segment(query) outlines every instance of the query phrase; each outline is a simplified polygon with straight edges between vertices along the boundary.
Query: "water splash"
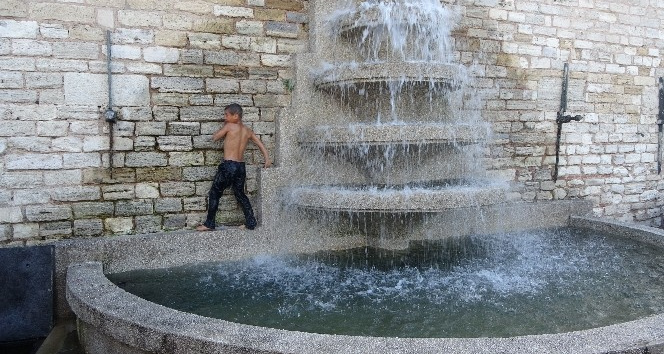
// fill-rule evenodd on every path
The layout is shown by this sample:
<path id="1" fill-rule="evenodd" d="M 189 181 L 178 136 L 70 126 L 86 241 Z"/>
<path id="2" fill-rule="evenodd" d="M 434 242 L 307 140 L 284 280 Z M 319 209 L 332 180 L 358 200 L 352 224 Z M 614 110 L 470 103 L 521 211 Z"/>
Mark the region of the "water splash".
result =
<path id="1" fill-rule="evenodd" d="M 453 57 L 453 41 L 450 33 L 458 21 L 459 14 L 441 5 L 439 1 L 431 0 L 410 1 L 406 0 L 395 1 L 365 1 L 352 8 L 339 10 L 332 15 L 329 22 L 333 34 L 337 37 L 357 38 L 356 43 L 357 48 L 369 62 L 389 60 L 437 62 L 450 63 Z M 360 35 L 351 32 L 361 31 Z"/>
<path id="2" fill-rule="evenodd" d="M 345 251 L 293 256 L 261 256 L 245 261 L 161 270 L 146 270 L 111 276 L 127 290 L 152 301 L 207 316 L 213 316 L 237 322 L 271 327 L 327 333 L 411 337 L 460 337 L 505 336 L 563 332 L 612 324 L 664 311 L 664 271 L 661 250 L 630 240 L 569 229 L 560 229 L 513 234 L 474 236 L 431 242 L 412 242 L 409 250 L 393 251 L 363 247 Z M 174 291 L 164 291 L 170 287 L 179 288 Z M 184 297 L 187 303 L 178 303 Z"/>

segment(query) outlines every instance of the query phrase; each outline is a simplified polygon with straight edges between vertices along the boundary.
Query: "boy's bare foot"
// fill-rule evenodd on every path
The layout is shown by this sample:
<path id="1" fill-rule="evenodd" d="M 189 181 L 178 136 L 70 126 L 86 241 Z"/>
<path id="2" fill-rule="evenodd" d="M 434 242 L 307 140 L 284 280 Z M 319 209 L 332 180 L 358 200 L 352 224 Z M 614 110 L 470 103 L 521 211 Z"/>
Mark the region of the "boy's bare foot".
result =
<path id="1" fill-rule="evenodd" d="M 247 229 L 246 228 L 246 226 L 245 225 L 242 225 L 238 226 L 238 229 L 243 230 Z"/>
<path id="2" fill-rule="evenodd" d="M 207 226 L 203 225 L 199 225 L 196 229 L 198 231 L 211 231 L 215 229 L 209 228 Z"/>

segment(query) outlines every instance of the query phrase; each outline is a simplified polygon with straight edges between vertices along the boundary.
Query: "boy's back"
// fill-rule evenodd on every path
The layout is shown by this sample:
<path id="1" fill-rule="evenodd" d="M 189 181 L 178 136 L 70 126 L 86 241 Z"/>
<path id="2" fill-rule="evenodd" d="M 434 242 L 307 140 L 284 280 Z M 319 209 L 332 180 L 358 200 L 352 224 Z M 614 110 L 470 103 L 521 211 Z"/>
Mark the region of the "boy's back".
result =
<path id="1" fill-rule="evenodd" d="M 223 138 L 224 160 L 244 162 L 244 151 L 246 150 L 249 140 L 253 141 L 259 148 L 265 159 L 265 168 L 271 165 L 266 149 L 260 140 L 251 129 L 246 126 L 241 122 L 241 118 L 238 114 L 234 114 L 227 111 L 225 113 L 225 124 L 218 132 L 213 135 L 213 140 L 216 141 Z"/>
<path id="2" fill-rule="evenodd" d="M 226 160 L 242 162 L 247 145 L 253 134 L 253 132 L 247 127 L 240 123 L 226 123 L 224 128 L 227 128 L 227 132 L 225 135 L 223 144 L 224 158 Z"/>

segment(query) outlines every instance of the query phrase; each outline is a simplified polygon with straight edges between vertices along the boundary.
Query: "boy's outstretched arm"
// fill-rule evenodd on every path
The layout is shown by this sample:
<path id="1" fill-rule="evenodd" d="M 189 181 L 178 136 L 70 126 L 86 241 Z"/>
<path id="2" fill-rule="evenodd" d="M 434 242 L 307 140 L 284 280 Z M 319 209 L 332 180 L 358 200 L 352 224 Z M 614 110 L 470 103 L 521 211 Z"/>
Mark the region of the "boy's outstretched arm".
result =
<path id="1" fill-rule="evenodd" d="M 256 144 L 263 155 L 265 163 L 264 166 L 266 168 L 271 167 L 272 163 L 269 157 L 267 150 L 261 141 L 256 135 L 256 134 L 252 132 L 251 134 L 251 138 L 250 139 Z"/>
<path id="2" fill-rule="evenodd" d="M 213 141 L 217 141 L 225 137 L 225 136 L 228 132 L 227 126 L 225 124 L 222 128 L 213 134 L 212 139 Z"/>

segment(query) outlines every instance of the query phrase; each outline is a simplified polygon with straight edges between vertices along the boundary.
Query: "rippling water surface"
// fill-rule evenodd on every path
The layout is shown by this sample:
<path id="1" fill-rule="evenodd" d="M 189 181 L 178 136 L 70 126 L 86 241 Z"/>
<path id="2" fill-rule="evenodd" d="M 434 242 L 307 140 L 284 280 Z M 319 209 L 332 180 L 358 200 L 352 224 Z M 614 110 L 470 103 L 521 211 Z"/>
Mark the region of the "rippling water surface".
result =
<path id="1" fill-rule="evenodd" d="M 129 292 L 146 299 L 175 309 L 246 324 L 309 332 L 372 336 L 423 337 L 495 337 L 564 332 L 602 326 L 636 319 L 664 311 L 664 254 L 661 249 L 633 241 L 579 230 L 565 228 L 524 233 L 468 237 L 443 241 L 415 242 L 407 250 L 395 251 L 366 248 L 306 255 L 265 255 L 242 261 L 212 263 L 158 270 L 145 270 L 109 275 L 110 279 Z"/>

